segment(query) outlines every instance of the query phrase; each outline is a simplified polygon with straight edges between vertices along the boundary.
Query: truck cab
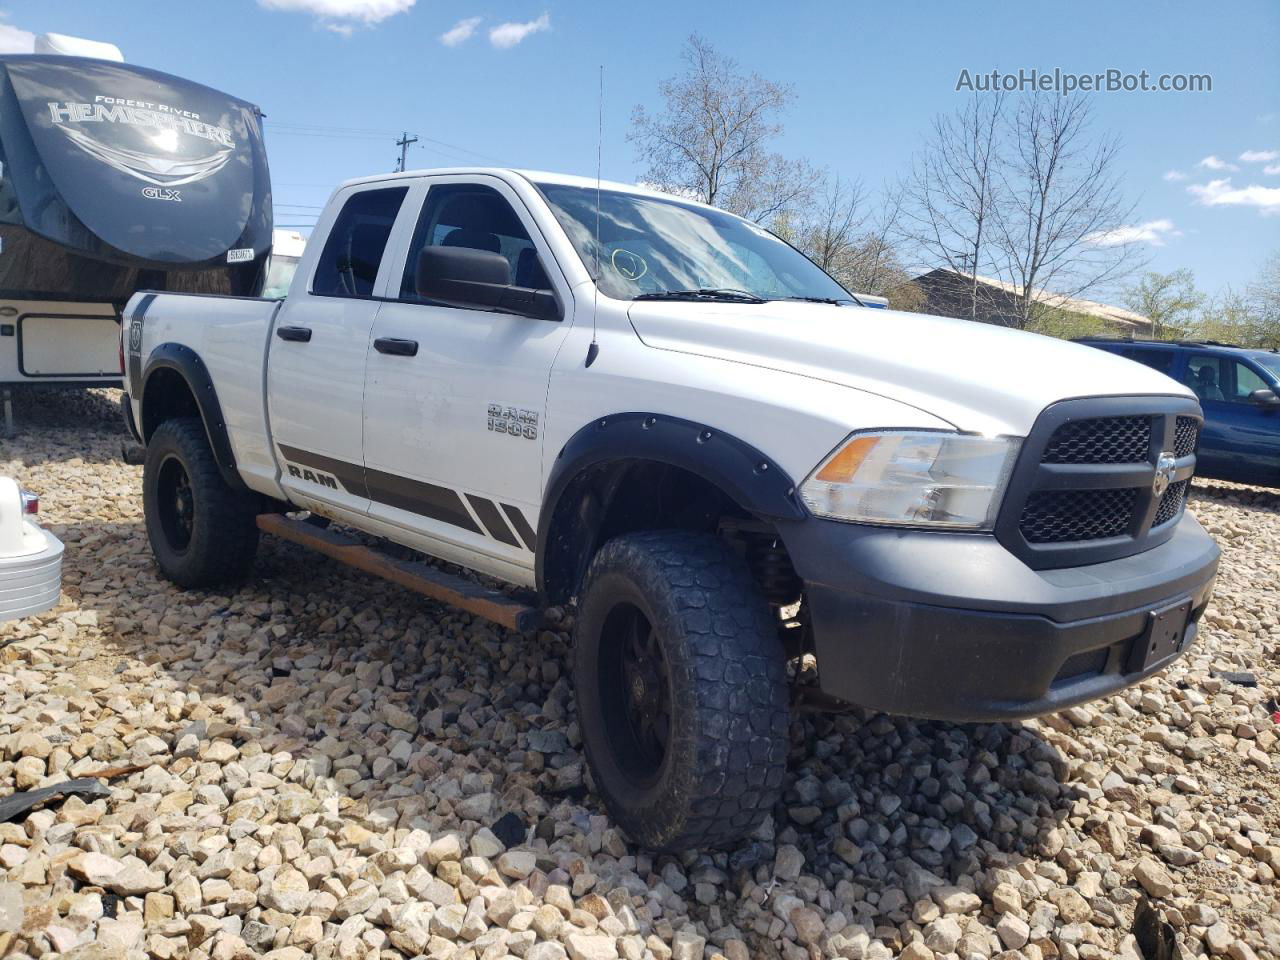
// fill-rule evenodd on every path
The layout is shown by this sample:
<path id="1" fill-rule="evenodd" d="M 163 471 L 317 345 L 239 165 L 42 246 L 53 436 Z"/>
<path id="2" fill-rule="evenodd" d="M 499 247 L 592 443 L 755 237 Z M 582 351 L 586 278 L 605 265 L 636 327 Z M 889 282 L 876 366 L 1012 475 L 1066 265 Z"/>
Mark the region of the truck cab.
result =
<path id="1" fill-rule="evenodd" d="M 711 207 L 637 187 L 555 174 L 503 169 L 448 169 L 371 177 L 342 184 L 327 203 L 283 301 L 142 293 L 126 309 L 130 424 L 146 447 L 144 490 L 148 535 L 162 573 L 191 588 L 250 575 L 259 530 L 285 531 L 279 513 L 303 510 L 526 591 L 536 609 L 567 608 L 572 620 L 578 720 L 596 784 L 616 822 L 645 847 L 674 850 L 733 842 L 759 825 L 783 790 L 792 702 L 970 721 L 1031 717 L 1115 692 L 1163 668 L 1190 648 L 1213 587 L 1219 550 L 1186 508 L 1202 414 L 1195 393 L 1164 374 L 1088 347 L 981 324 L 867 307 L 797 251 L 758 225 Z M 406 583 L 403 563 L 355 563 Z M 489 617 L 500 603 L 489 599 L 466 607 Z M 326 533 L 329 556 L 355 556 Z"/>

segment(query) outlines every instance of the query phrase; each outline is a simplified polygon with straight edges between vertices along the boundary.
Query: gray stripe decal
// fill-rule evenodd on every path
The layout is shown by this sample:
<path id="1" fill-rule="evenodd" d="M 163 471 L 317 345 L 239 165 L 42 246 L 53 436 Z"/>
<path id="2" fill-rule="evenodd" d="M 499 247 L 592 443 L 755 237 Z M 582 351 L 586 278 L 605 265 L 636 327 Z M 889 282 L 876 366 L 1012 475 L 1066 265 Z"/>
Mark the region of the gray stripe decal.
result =
<path id="1" fill-rule="evenodd" d="M 375 470 L 370 470 L 358 465 L 279 443 L 280 450 L 285 460 L 333 474 L 353 495 L 368 498 L 381 504 L 425 516 L 479 534 L 483 532 L 471 517 L 458 493 L 452 489 Z"/>
<path id="2" fill-rule="evenodd" d="M 505 544 L 516 547 L 521 547 L 520 543 L 507 525 L 494 502 L 485 498 L 470 494 L 465 494 L 466 498 L 486 529 L 493 538 Z"/>
<path id="3" fill-rule="evenodd" d="M 138 307 L 131 316 L 127 333 L 127 372 L 131 392 L 141 390 L 142 366 L 142 345 L 145 314 L 156 298 L 156 294 L 146 294 L 139 303 Z"/>
<path id="4" fill-rule="evenodd" d="M 525 547 L 532 552 L 536 552 L 537 536 L 520 509 L 505 503 L 501 505 L 507 517 L 518 534 L 524 542 Z"/>

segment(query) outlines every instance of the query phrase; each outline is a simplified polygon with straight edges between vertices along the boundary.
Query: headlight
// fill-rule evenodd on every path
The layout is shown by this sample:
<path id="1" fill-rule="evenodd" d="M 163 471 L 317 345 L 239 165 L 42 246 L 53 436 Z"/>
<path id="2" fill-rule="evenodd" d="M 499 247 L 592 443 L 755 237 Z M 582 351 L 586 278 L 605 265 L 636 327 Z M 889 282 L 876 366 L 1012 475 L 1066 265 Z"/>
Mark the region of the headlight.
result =
<path id="1" fill-rule="evenodd" d="M 957 529 L 991 529 L 1020 443 L 1017 438 L 992 438 L 943 432 L 917 431 L 871 431 L 852 434 L 802 483 L 799 494 L 815 515 L 846 521 L 907 526 L 933 526 Z"/>

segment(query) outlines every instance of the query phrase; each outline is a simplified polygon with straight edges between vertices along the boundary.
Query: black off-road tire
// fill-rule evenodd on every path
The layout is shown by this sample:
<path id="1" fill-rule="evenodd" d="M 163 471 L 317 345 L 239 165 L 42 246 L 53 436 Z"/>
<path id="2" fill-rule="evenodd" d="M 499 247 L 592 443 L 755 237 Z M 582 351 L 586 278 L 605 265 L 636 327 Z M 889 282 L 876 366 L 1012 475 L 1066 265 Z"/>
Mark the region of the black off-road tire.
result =
<path id="1" fill-rule="evenodd" d="M 197 418 L 175 418 L 161 423 L 147 444 L 143 475 L 144 513 L 149 540 L 160 571 L 167 579 L 184 588 L 213 586 L 245 577 L 251 569 L 259 535 L 255 520 L 259 499 L 252 493 L 232 489 L 224 480 L 215 461 L 202 421 Z"/>
<path id="2" fill-rule="evenodd" d="M 592 560 L 581 595 L 575 629 L 574 677 L 579 723 L 594 782 L 612 817 L 633 841 L 651 850 L 672 851 L 729 845 L 752 832 L 770 812 L 781 793 L 786 772 L 789 712 L 784 655 L 775 619 L 743 560 L 717 536 L 679 531 L 657 531 L 623 535 L 606 543 Z M 663 724 L 650 721 L 653 691 L 665 689 L 668 718 L 665 744 L 661 735 Z M 639 648 L 650 653 L 638 659 L 624 652 Z M 659 670 L 632 667 L 646 662 L 659 664 Z"/>

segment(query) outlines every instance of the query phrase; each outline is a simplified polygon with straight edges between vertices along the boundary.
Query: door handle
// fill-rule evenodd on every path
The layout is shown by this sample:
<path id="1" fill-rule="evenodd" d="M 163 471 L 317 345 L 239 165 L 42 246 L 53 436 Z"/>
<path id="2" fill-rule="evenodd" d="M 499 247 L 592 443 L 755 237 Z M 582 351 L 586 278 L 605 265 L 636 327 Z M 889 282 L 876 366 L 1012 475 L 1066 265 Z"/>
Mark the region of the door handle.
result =
<path id="1" fill-rule="evenodd" d="M 312 336 L 312 332 L 311 328 L 296 326 L 280 326 L 276 328 L 276 335 L 283 340 L 295 342 L 309 342 Z"/>
<path id="2" fill-rule="evenodd" d="M 376 338 L 374 342 L 374 348 L 380 353 L 399 356 L 416 356 L 418 349 L 418 341 L 396 338 Z"/>

